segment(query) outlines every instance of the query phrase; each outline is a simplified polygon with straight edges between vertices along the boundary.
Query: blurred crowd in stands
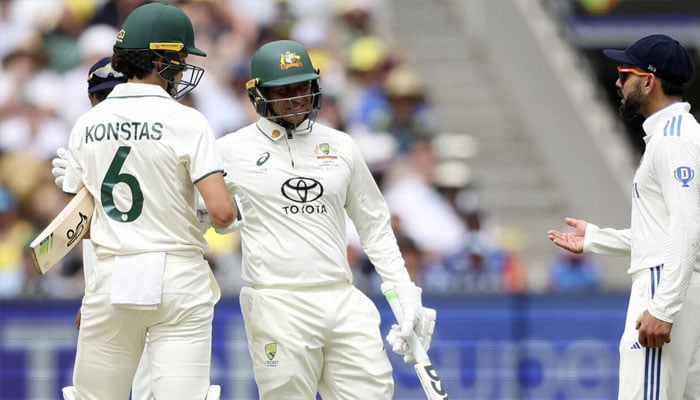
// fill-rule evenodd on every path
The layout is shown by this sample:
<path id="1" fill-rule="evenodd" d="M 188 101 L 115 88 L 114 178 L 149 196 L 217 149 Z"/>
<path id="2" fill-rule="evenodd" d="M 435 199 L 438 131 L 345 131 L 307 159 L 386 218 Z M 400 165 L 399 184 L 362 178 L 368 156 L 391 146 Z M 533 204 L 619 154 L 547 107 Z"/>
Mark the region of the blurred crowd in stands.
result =
<path id="1" fill-rule="evenodd" d="M 504 248 L 479 201 L 469 169 L 469 159 L 479 147 L 469 135 L 443 133 L 425 81 L 411 61 L 411 57 L 391 30 L 392 12 L 389 0 L 192 0 L 171 2 L 187 12 L 195 27 L 197 47 L 207 51 L 208 57 L 187 60 L 206 69 L 201 85 L 181 101 L 204 112 L 218 137 L 258 119 L 245 90 L 251 55 L 258 46 L 270 40 L 291 39 L 302 43 L 321 72 L 323 103 L 319 121 L 345 131 L 355 137 L 392 211 L 394 228 L 412 278 L 429 294 L 514 293 L 527 290 L 525 269 L 516 249 Z M 34 272 L 26 246 L 68 202 L 65 195 L 54 186 L 50 163 L 58 147 L 65 147 L 74 120 L 89 108 L 86 78 L 89 66 L 102 57 L 111 55 L 118 28 L 127 14 L 145 1 L 135 0 L 0 0 L 0 297 L 78 298 L 84 290 L 81 254 L 79 247 L 44 277 Z M 209 258 L 225 295 L 236 295 L 240 287 L 240 239 L 237 233 L 223 236 L 208 232 Z M 357 286 L 371 294 L 378 294 L 379 281 L 350 224 L 348 254 Z M 570 291 L 577 280 L 569 257 L 552 266 L 552 290 Z M 592 288 L 598 287 L 599 277 L 596 273 L 585 274 Z"/>

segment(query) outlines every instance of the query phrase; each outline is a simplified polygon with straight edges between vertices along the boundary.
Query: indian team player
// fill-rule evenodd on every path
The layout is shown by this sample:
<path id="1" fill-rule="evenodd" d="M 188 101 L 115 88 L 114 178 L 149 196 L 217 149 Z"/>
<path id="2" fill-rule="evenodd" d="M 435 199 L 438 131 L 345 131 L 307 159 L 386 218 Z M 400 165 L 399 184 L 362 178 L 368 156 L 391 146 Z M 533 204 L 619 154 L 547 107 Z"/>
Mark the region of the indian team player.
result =
<path id="1" fill-rule="evenodd" d="M 420 289 L 411 281 L 391 228 L 389 210 L 357 146 L 349 135 L 314 121 L 322 103 L 318 72 L 312 65 L 307 51 L 297 42 L 284 40 L 266 43 L 253 54 L 251 67 L 252 79 L 246 84 L 250 99 L 260 117 L 258 121 L 217 140 L 217 147 L 223 157 L 232 191 L 239 195 L 247 220 L 241 231 L 243 264 L 240 303 L 260 399 L 315 399 L 318 392 L 325 399 L 393 399 L 392 370 L 379 329 L 380 317 L 374 303 L 352 284 L 353 278 L 347 259 L 346 211 L 356 227 L 364 249 L 383 279 L 396 284 L 405 319 L 403 326 L 394 325 L 390 343 L 401 354 L 406 354 L 405 337 L 415 330 L 427 348 L 435 325 L 435 310 L 422 307 Z"/>
<path id="2" fill-rule="evenodd" d="M 179 9 L 170 5 L 152 3 L 138 7 L 127 17 L 116 39 L 112 67 L 127 77 L 129 82 L 116 86 L 105 100 L 80 117 L 71 133 L 63 191 L 76 194 L 84 185 L 95 198 L 95 208 L 90 232 L 97 259 L 91 275 L 87 277 L 74 371 L 74 385 L 79 399 L 120 400 L 128 398 L 132 380 L 148 336 L 148 352 L 154 397 L 166 399 L 218 399 L 217 390 L 211 391 L 209 382 L 213 308 L 221 294 L 203 255 L 207 247 L 196 211 L 195 187 L 203 197 L 212 225 L 224 228 L 235 221 L 236 209 L 224 183 L 222 164 L 216 150 L 213 132 L 202 114 L 174 101 L 198 85 L 203 69 L 185 62 L 188 55 L 206 56 L 195 47 L 193 27 L 188 17 Z"/>
<path id="3" fill-rule="evenodd" d="M 567 233 L 550 230 L 547 236 L 557 245 L 574 253 L 589 252 L 603 254 L 631 256 L 630 274 L 633 280 L 625 327 L 620 344 L 619 399 L 700 400 L 700 126 L 690 111 L 690 104 L 683 101 L 684 84 L 693 79 L 692 61 L 680 43 L 665 35 L 656 34 L 642 38 L 624 50 L 603 50 L 606 56 L 620 63 L 616 85 L 621 98 L 620 115 L 628 120 L 640 114 L 644 119 L 643 125 L 646 148 L 631 185 L 632 199 L 631 227 L 627 229 L 600 228 L 583 220 L 567 218 L 565 222 L 575 230 Z"/>

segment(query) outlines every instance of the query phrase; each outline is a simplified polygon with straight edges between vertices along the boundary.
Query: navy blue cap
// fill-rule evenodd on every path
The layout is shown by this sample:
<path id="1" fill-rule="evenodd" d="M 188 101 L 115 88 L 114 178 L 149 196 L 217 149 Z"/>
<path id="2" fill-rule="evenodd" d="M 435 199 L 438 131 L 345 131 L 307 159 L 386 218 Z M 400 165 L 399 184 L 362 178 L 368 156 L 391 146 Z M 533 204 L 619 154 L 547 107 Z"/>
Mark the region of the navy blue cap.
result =
<path id="1" fill-rule="evenodd" d="M 127 78 L 121 73 L 114 70 L 111 65 L 111 57 L 104 57 L 97 62 L 90 68 L 87 81 L 88 83 L 88 93 L 92 93 L 103 90 L 112 89 L 117 85 L 121 83 L 127 82 Z"/>
<path id="2" fill-rule="evenodd" d="M 672 83 L 679 84 L 683 84 L 691 80 L 694 72 L 692 62 L 686 51 L 680 43 L 667 35 L 655 34 L 643 38 L 634 43 L 624 50 L 604 49 L 603 53 L 609 58 L 622 63 L 634 65 L 644 70 L 652 73 L 658 77 Z"/>

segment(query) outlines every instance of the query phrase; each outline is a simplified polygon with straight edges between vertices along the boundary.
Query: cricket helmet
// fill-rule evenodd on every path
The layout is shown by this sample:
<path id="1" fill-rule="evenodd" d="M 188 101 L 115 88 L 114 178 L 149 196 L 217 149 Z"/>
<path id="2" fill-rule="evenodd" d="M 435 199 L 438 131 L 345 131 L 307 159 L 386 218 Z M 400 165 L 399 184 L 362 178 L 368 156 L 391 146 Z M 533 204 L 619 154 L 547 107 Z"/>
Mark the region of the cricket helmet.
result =
<path id="1" fill-rule="evenodd" d="M 293 98 L 270 101 L 265 95 L 264 88 L 284 86 L 308 81 L 311 85 L 311 93 L 300 97 L 312 97 L 310 110 L 303 112 L 310 125 L 314 122 L 321 106 L 321 91 L 319 81 L 319 70 L 313 66 L 308 53 L 302 45 L 294 41 L 288 40 L 280 40 L 267 43 L 259 48 L 252 57 L 251 66 L 251 79 L 245 84 L 249 97 L 258 114 L 273 121 L 284 125 L 283 118 L 293 116 L 298 114 L 276 115 L 272 109 L 272 103 L 282 101 L 289 101 Z"/>
<path id="2" fill-rule="evenodd" d="M 203 68 L 180 61 L 179 53 L 185 53 L 200 56 L 206 56 L 205 52 L 196 47 L 194 41 L 194 29 L 190 20 L 182 10 L 172 5 L 157 3 L 150 3 L 137 7 L 127 17 L 118 33 L 114 49 L 115 53 L 120 51 L 136 53 L 131 58 L 133 64 L 142 69 L 148 71 L 155 66 L 160 77 L 169 83 L 168 89 L 174 98 L 179 98 L 196 87 L 201 79 L 204 72 Z M 181 80 L 176 84 L 175 77 L 180 72 L 184 73 Z M 162 57 L 166 62 L 159 61 Z"/>

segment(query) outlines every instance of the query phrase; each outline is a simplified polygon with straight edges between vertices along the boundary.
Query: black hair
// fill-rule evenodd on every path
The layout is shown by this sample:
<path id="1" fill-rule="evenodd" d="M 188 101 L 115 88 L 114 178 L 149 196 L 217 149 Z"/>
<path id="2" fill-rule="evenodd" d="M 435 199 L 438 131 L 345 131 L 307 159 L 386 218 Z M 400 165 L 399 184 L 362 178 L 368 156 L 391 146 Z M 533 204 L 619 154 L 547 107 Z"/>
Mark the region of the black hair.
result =
<path id="1" fill-rule="evenodd" d="M 108 89 L 107 89 L 96 91 L 90 94 L 96 101 L 97 103 L 102 102 L 110 93 L 114 89 L 110 88 Z"/>
<path id="2" fill-rule="evenodd" d="M 664 93 L 668 96 L 677 96 L 682 97 L 684 93 L 684 85 L 670 82 L 662 78 L 662 88 Z"/>
<path id="3" fill-rule="evenodd" d="M 141 50 L 119 49 L 115 48 L 112 58 L 112 67 L 115 71 L 120 72 L 130 79 L 134 77 L 141 79 L 148 75 L 154 67 L 153 62 L 152 55 L 150 50 Z"/>

